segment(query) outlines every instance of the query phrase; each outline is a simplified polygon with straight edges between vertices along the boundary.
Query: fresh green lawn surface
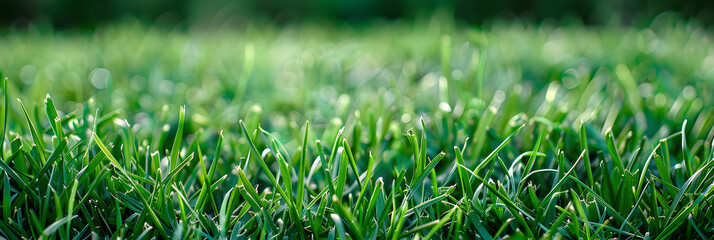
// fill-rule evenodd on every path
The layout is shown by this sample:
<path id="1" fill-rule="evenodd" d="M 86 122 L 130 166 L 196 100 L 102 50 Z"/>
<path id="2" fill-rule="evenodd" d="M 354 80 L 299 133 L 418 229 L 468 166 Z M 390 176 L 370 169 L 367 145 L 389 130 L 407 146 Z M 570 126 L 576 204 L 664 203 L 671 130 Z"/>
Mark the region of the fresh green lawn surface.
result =
<path id="1" fill-rule="evenodd" d="M 598 27 L 497 22 L 480 29 L 459 25 L 438 16 L 420 21 L 374 24 L 369 27 L 307 24 L 279 27 L 258 24 L 240 28 L 169 30 L 128 21 L 87 32 L 56 32 L 31 26 L 26 30 L 5 30 L 0 38 L 0 73 L 3 77 L 0 179 L 0 239 L 166 238 L 247 239 L 488 239 L 512 238 L 611 239 L 694 239 L 714 236 L 714 127 L 714 41 L 711 29 L 658 17 L 649 28 L 637 29 L 615 25 Z"/>

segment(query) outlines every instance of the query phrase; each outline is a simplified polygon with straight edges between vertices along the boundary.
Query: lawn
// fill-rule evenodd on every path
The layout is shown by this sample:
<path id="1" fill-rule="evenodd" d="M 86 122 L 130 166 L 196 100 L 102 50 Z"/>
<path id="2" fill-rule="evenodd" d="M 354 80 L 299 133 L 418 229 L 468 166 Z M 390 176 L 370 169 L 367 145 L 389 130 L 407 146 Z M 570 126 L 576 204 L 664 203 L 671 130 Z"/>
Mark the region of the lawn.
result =
<path id="1" fill-rule="evenodd" d="M 1 204 L 0 239 L 176 238 L 235 239 L 494 239 L 512 238 L 607 239 L 708 239 L 714 234 L 714 33 L 710 28 L 660 15 L 648 27 L 636 28 L 612 24 L 604 26 L 496 21 L 476 29 L 437 14 L 432 18 L 411 21 L 375 22 L 366 26 L 312 24 L 225 26 L 214 29 L 157 27 L 129 19 L 88 31 L 56 31 L 34 24 L 23 30 L 11 29 L 0 32 L 0 71 L 2 90 Z"/>

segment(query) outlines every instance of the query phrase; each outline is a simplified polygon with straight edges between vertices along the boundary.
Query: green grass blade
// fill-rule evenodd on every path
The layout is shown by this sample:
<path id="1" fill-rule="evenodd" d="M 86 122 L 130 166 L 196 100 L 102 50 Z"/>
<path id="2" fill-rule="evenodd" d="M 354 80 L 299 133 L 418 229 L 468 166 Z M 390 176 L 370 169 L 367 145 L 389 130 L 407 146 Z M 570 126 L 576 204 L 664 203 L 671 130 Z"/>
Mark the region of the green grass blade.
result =
<path id="1" fill-rule="evenodd" d="M 37 175 L 35 181 L 33 181 L 33 186 L 37 181 L 37 179 L 50 169 L 55 162 L 62 154 L 67 145 L 67 138 L 62 138 L 58 145 L 53 152 L 49 157 L 47 161 L 36 175 Z"/>
<path id="2" fill-rule="evenodd" d="M 615 140 L 612 132 L 608 131 L 606 135 L 606 142 L 608 151 L 610 155 L 613 160 L 613 164 L 615 168 L 619 168 L 620 172 L 624 172 L 625 169 L 620 157 L 618 150 L 615 144 Z"/>
<path id="3" fill-rule="evenodd" d="M 691 176 L 694 172 L 694 168 L 690 154 L 689 147 L 688 149 L 686 137 L 687 133 L 686 128 L 687 124 L 687 120 L 686 119 L 683 121 L 681 133 L 682 150 L 685 168 L 687 173 L 687 176 Z"/>
<path id="4" fill-rule="evenodd" d="M 478 76 L 477 81 L 478 85 L 477 90 L 477 96 L 479 99 L 483 99 L 483 84 L 484 80 L 485 64 L 487 52 L 486 48 L 484 46 L 481 51 L 480 55 L 478 71 Z"/>
<path id="5" fill-rule="evenodd" d="M 281 172 L 280 176 L 281 175 L 285 188 L 288 193 L 292 193 L 292 179 L 290 174 L 290 170 L 288 169 L 288 165 L 286 161 L 283 157 L 282 154 L 278 153 L 277 156 L 278 164 Z M 290 195 L 285 196 L 286 198 L 290 200 L 292 199 L 292 195 L 288 194 Z"/>
<path id="6" fill-rule="evenodd" d="M 528 237 L 533 238 L 534 235 L 526 221 L 524 215 L 527 217 L 532 219 L 533 217 L 529 216 L 528 213 L 519 208 L 509 197 L 505 195 L 501 192 L 494 186 L 479 176 L 474 172 L 462 165 L 459 165 L 459 167 L 464 169 L 480 182 L 484 185 L 502 201 L 505 202 L 504 203 L 511 213 L 516 219 L 523 229 L 524 228 Z"/>
<path id="7" fill-rule="evenodd" d="M 338 214 L 332 213 L 330 216 L 334 223 L 335 228 L 337 231 L 338 235 L 338 239 L 347 239 L 345 236 L 345 229 L 341 219 Z"/>
<path id="8" fill-rule="evenodd" d="M 588 183 L 592 186 L 594 186 L 594 181 L 592 171 L 588 149 L 587 136 L 584 122 L 583 124 L 580 125 L 580 140 L 581 150 L 582 148 L 585 152 L 584 159 L 585 170 L 587 174 Z M 589 237 L 589 231 L 588 233 L 588 239 Z"/>
<path id="9" fill-rule="evenodd" d="M 174 175 L 175 177 L 178 173 L 180 171 L 185 167 L 193 160 L 194 156 L 193 154 L 192 154 L 187 157 L 182 162 L 175 166 L 173 170 L 167 175 L 162 180 L 162 184 L 165 185 L 169 185 L 169 183 L 173 181 Z"/>
<path id="10" fill-rule="evenodd" d="M 356 239 L 364 239 L 364 236 L 362 235 L 362 231 L 356 223 L 356 222 L 350 213 L 349 209 L 346 208 L 337 197 L 338 196 L 332 195 L 334 206 L 341 218 L 343 218 L 347 223 L 350 234 L 352 236 Z"/>
<path id="11" fill-rule="evenodd" d="M 375 184 L 374 189 L 370 198 L 367 209 L 364 214 L 363 213 L 364 217 L 362 220 L 361 225 L 363 225 L 369 221 L 370 221 L 376 205 L 379 194 L 382 193 L 382 188 L 384 183 L 381 177 L 376 180 Z"/>
<path id="12" fill-rule="evenodd" d="M 680 187 L 680 191 L 677 194 L 672 203 L 667 211 L 667 213 L 665 219 L 665 224 L 667 224 L 671 222 L 672 221 L 672 217 L 678 205 L 685 193 L 689 191 L 689 188 L 692 183 L 697 179 L 702 172 L 708 168 L 712 162 L 710 162 L 710 163 L 701 168 L 696 172 L 694 174 L 690 175 L 689 179 Z"/>
<path id="13" fill-rule="evenodd" d="M 668 222 L 667 226 L 665 228 L 655 239 L 667 239 L 685 220 L 692 211 L 699 206 L 700 203 L 705 199 L 710 197 L 714 191 L 714 182 L 703 191 L 701 193 L 693 202 L 679 213 L 675 218 Z"/>
<path id="14" fill-rule="evenodd" d="M 3 222 L 8 219 L 12 218 L 12 209 L 11 201 L 10 182 L 10 178 L 7 172 L 5 172 L 4 182 L 2 186 L 3 192 L 2 206 L 4 206 L 2 210 L 3 212 Z"/>
<path id="15" fill-rule="evenodd" d="M 44 140 L 43 142 L 42 137 L 39 133 L 27 111 L 24 105 L 20 99 L 18 98 L 17 100 L 19 103 L 23 111 L 26 118 L 27 124 L 32 136 L 34 144 L 38 147 L 37 148 L 41 162 L 40 162 L 43 166 L 46 162 L 46 157 L 44 151 L 45 147 L 44 146 Z"/>
<path id="16" fill-rule="evenodd" d="M 61 121 L 60 119 L 54 103 L 51 98 L 49 94 L 47 94 L 45 100 L 45 109 L 48 120 L 51 128 L 57 137 L 59 139 L 65 138 L 64 137 L 64 132 L 61 125 Z"/>
<path id="17" fill-rule="evenodd" d="M 467 198 L 474 195 L 474 192 L 471 187 L 471 183 L 469 179 L 470 179 L 464 170 L 460 168 L 458 168 L 458 173 L 460 184 L 462 191 L 462 195 Z M 456 156 L 456 160 L 457 160 L 456 164 L 461 165 L 465 165 L 461 152 L 457 146 L 456 147 L 455 145 L 454 150 Z"/>
<path id="18" fill-rule="evenodd" d="M 8 110 L 10 106 L 9 103 L 9 91 L 7 86 L 8 80 L 6 76 L 3 80 L 4 101 L 4 105 L 3 110 L 4 108 L 3 119 L 3 124 L 2 131 L 0 137 L 0 155 L 3 159 L 4 160 L 5 159 L 4 148 L 5 136 L 7 131 L 8 115 Z"/>
<path id="19" fill-rule="evenodd" d="M 432 239 L 431 237 L 440 229 L 442 229 L 442 226 L 450 221 L 453 214 L 457 208 L 458 207 L 454 207 L 445 214 L 437 224 L 433 226 L 431 230 L 424 236 L 424 239 Z"/>
<path id="20" fill-rule="evenodd" d="M 127 178 L 134 188 L 139 188 L 138 184 L 130 179 L 133 179 L 129 175 L 121 166 L 111 153 L 103 143 L 96 133 L 91 133 L 95 141 L 105 155 L 116 168 L 119 169 L 122 174 Z M 156 227 L 160 230 L 159 231 L 164 238 L 168 238 L 168 235 L 160 221 L 149 203 L 142 194 L 138 194 L 141 200 L 144 205 L 144 210 L 146 210 L 149 214 Z"/>
<path id="21" fill-rule="evenodd" d="M 443 152 L 440 152 L 429 164 L 421 173 L 421 175 L 416 178 L 412 181 L 410 185 L 411 187 L 411 191 L 409 195 L 409 199 L 410 198 L 423 186 L 424 181 L 426 178 L 441 160 L 445 155 Z"/>
<path id="22" fill-rule="evenodd" d="M 305 171 L 306 163 L 308 162 L 307 157 L 308 147 L 307 145 L 309 129 L 309 121 L 305 123 L 304 138 L 303 136 L 301 156 L 299 161 L 298 174 L 298 183 L 297 188 L 296 203 L 297 211 L 301 213 L 303 206 L 303 196 L 305 185 L 304 187 Z"/>
<path id="23" fill-rule="evenodd" d="M 650 155 L 644 164 L 642 171 L 641 170 L 640 175 L 635 193 L 635 195 L 639 195 L 639 193 L 643 190 L 643 186 L 645 179 L 645 175 L 654 156 L 661 145 L 659 144 L 655 146 Z M 595 185 L 590 185 L 593 186 Z"/>
<path id="24" fill-rule="evenodd" d="M 347 178 L 347 174 L 348 162 L 346 154 L 343 147 L 339 147 L 337 151 L 337 156 L 339 156 L 339 160 L 338 175 L 336 185 L 335 194 L 340 201 L 341 201 L 344 195 L 344 191 L 346 183 Z"/>
<path id="25" fill-rule="evenodd" d="M 179 155 L 178 157 L 181 146 L 181 143 L 183 134 L 185 114 L 185 106 L 181 106 L 180 108 L 179 115 L 179 119 L 178 126 L 171 151 L 170 158 L 170 171 L 173 171 L 177 166 Z"/>
<path id="26" fill-rule="evenodd" d="M 401 234 L 400 234 L 399 238 L 401 239 L 416 233 L 427 229 L 432 228 L 440 223 L 440 220 L 436 220 L 429 222 L 415 227 Z"/>
<path id="27" fill-rule="evenodd" d="M 59 228 L 66 224 L 69 224 L 70 221 L 77 217 L 78 217 L 78 215 L 74 215 L 72 216 L 68 216 L 60 219 L 56 221 L 43 230 L 42 235 L 43 233 L 43 237 L 48 237 L 55 233 Z"/>
<path id="28" fill-rule="evenodd" d="M 244 135 L 248 141 L 249 144 L 254 154 L 250 154 L 256 156 L 258 162 L 262 168 L 271 183 L 278 191 L 282 196 L 288 196 L 279 184 L 278 184 L 276 179 L 265 162 L 257 148 L 253 142 L 252 138 L 249 136 L 248 131 L 245 126 L 245 125 L 241 119 L 239 122 Z M 294 204 L 290 201 L 287 201 L 288 205 L 291 206 Z M 283 198 L 286 199 L 288 198 Z"/>

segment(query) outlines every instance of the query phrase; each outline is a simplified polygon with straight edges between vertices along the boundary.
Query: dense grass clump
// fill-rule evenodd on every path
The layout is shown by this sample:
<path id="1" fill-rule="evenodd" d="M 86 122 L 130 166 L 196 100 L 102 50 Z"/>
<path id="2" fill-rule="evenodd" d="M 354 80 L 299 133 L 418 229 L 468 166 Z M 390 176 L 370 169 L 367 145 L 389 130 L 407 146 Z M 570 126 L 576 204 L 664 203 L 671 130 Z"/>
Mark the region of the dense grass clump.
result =
<path id="1" fill-rule="evenodd" d="M 485 30 L 466 29 L 436 16 L 429 21 L 378 26 L 365 29 L 323 28 L 308 25 L 281 29 L 259 26 L 240 32 L 170 32 L 126 22 L 89 35 L 32 30 L 13 33 L 0 39 L 0 70 L 4 77 L 0 173 L 1 205 L 0 238 L 15 239 L 157 238 L 256 239 L 498 239 L 503 238 L 620 239 L 706 239 L 714 234 L 714 97 L 714 50 L 710 32 L 695 25 L 658 19 L 646 30 L 615 26 L 599 28 L 496 23 Z"/>

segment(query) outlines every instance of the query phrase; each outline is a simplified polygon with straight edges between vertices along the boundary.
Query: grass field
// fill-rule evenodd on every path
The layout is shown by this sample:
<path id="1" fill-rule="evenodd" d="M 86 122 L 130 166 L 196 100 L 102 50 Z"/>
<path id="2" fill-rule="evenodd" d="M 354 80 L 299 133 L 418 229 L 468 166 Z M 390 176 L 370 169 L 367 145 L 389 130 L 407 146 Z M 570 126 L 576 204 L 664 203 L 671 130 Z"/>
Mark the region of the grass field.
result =
<path id="1" fill-rule="evenodd" d="M 307 24 L 278 27 L 256 24 L 242 29 L 169 29 L 149 27 L 129 20 L 90 32 L 56 32 L 32 25 L 26 30 L 6 30 L 0 38 L 0 74 L 4 79 L 0 174 L 1 204 L 0 239 L 168 238 L 245 239 L 464 239 L 541 238 L 582 239 L 707 239 L 714 235 L 714 46 L 712 29 L 660 16 L 647 28 L 542 24 L 494 22 L 481 29 L 463 26 L 438 15 L 431 19 L 375 24 L 368 27 Z"/>

